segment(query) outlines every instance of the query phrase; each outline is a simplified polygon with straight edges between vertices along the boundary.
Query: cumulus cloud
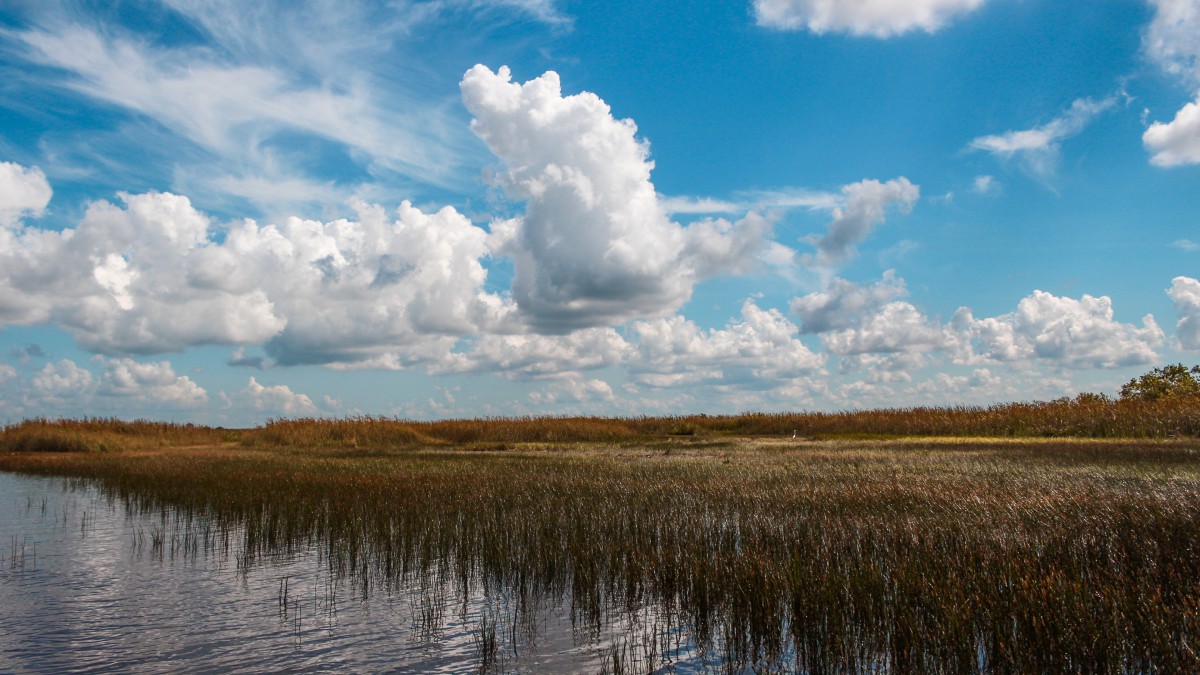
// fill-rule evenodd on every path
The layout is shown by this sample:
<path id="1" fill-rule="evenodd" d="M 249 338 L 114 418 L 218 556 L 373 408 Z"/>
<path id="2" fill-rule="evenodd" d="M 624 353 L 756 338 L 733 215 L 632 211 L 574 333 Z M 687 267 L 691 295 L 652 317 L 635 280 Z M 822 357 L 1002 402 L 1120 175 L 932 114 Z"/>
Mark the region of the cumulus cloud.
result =
<path id="1" fill-rule="evenodd" d="M 818 333 L 825 348 L 841 357 L 841 367 L 846 370 L 869 369 L 880 379 L 890 381 L 908 378 L 906 371 L 925 365 L 920 354 L 941 349 L 945 341 L 943 328 L 902 298 L 909 295 L 904 281 L 888 269 L 879 282 L 866 286 L 838 278 L 832 279 L 823 290 L 792 299 L 791 311 L 800 318 L 802 331 L 806 333 Z"/>
<path id="2" fill-rule="evenodd" d="M 580 403 L 611 403 L 615 401 L 616 397 L 610 385 L 605 381 L 598 379 L 569 378 L 549 385 L 546 389 L 530 393 L 529 398 L 532 403 L 540 405 L 551 405 L 565 402 Z"/>
<path id="3" fill-rule="evenodd" d="M 919 187 L 902 177 L 884 182 L 870 179 L 847 185 L 842 188 L 843 204 L 833 209 L 833 219 L 824 235 L 806 239 L 818 249 L 815 255 L 810 254 L 803 257 L 805 263 L 827 267 L 837 265 L 855 254 L 856 248 L 885 218 L 887 207 L 894 206 L 906 213 L 912 209 L 920 194 Z"/>
<path id="4" fill-rule="evenodd" d="M 390 219 L 381 208 L 359 203 L 358 219 L 321 222 L 291 218 L 280 226 L 244 221 L 232 224 L 222 233 L 184 197 L 163 192 L 120 196 L 123 204 L 93 203 L 76 229 L 57 233 L 26 228 L 0 241 L 0 319 L 19 324 L 53 320 L 70 330 L 84 347 L 104 353 L 158 353 L 206 344 L 265 344 L 270 355 L 280 364 L 363 360 L 385 352 L 407 354 L 418 361 L 445 353 L 447 339 L 501 324 L 508 309 L 500 297 L 483 291 L 487 233 L 450 207 L 428 214 L 405 202 Z"/>
<path id="5" fill-rule="evenodd" d="M 233 229 L 226 237 L 237 245 L 227 251 L 226 269 L 249 256 L 276 270 L 279 285 L 269 295 L 288 319 L 287 327 L 267 344 L 267 352 L 282 364 L 360 360 L 382 352 L 408 354 L 418 361 L 443 350 L 450 337 L 495 328 L 505 322 L 509 308 L 503 299 L 482 289 L 488 275 L 480 260 L 487 252 L 487 233 L 449 206 L 429 215 L 404 201 L 391 221 L 380 208 L 361 205 L 358 222 L 342 220 L 326 223 L 291 219 L 281 228 L 259 228 L 249 223 L 244 230 Z"/>
<path id="6" fill-rule="evenodd" d="M 922 313 L 910 303 L 902 301 L 894 301 L 883 305 L 876 312 L 860 318 L 857 325 L 823 334 L 821 340 L 831 352 L 842 355 L 912 352 L 920 352 L 938 349 L 943 345 L 944 337 L 940 326 Z"/>
<path id="7" fill-rule="evenodd" d="M 543 329 L 560 330 L 607 324 L 634 316 L 660 313 L 677 307 L 690 296 L 695 271 L 678 263 L 685 247 L 684 232 L 666 217 L 651 182 L 647 145 L 637 139 L 633 121 L 614 119 L 607 104 L 590 92 L 563 97 L 558 76 L 552 71 L 524 84 L 514 83 L 507 67 L 497 73 L 477 65 L 462 78 L 463 101 L 475 118 L 470 127 L 507 166 L 498 179 L 510 196 L 527 202 L 526 214 L 508 251 L 515 259 L 514 299 L 533 324 Z"/>
<path id="8" fill-rule="evenodd" d="M 1174 303 L 1175 310 L 1179 317 L 1176 326 L 1176 336 L 1183 349 L 1200 350 L 1200 281 L 1186 276 L 1177 276 L 1172 281 L 1172 285 L 1168 292 Z"/>
<path id="9" fill-rule="evenodd" d="M 631 360 L 637 382 L 654 387 L 682 386 L 703 381 L 731 382 L 750 377 L 762 382 L 791 378 L 818 370 L 824 365 L 824 357 L 811 351 L 798 337 L 798 328 L 776 309 L 762 309 L 750 299 L 743 303 L 740 320 L 731 321 L 725 328 L 704 330 L 691 321 L 679 316 L 633 323 L 631 331 L 637 340 Z"/>
<path id="10" fill-rule="evenodd" d="M 1027 171 L 1039 178 L 1048 178 L 1056 172 L 1061 150 L 1061 142 L 1082 132 L 1095 117 L 1113 107 L 1117 102 L 1117 97 L 1113 96 L 1102 100 L 1076 99 L 1067 111 L 1047 123 L 1030 129 L 1011 131 L 1001 134 L 978 137 L 970 142 L 968 148 L 988 152 L 1005 159 L 1016 158 Z"/>
<path id="11" fill-rule="evenodd" d="M 105 396 L 126 397 L 146 405 L 176 408 L 195 408 L 208 402 L 207 392 L 188 377 L 176 375 L 169 361 L 140 363 L 128 358 L 118 358 L 104 361 L 104 370 L 100 377 L 98 393 Z"/>
<path id="12" fill-rule="evenodd" d="M 207 392 L 187 376 L 177 375 L 168 361 L 142 363 L 129 358 L 107 358 L 93 357 L 93 370 L 67 358 L 46 364 L 30 379 L 21 404 L 35 411 L 56 410 L 61 413 L 95 415 L 99 411 L 110 411 L 123 415 L 145 415 L 147 411 L 175 411 L 200 409 L 208 403 Z"/>
<path id="13" fill-rule="evenodd" d="M 283 385 L 263 386 L 254 377 L 250 377 L 246 387 L 232 394 L 221 393 L 221 397 L 227 408 L 236 408 L 240 410 L 251 410 L 262 415 L 304 416 L 318 414 L 318 409 L 309 396 L 292 391 L 290 387 Z"/>
<path id="14" fill-rule="evenodd" d="M 523 84 L 512 81 L 508 67 L 495 72 L 479 64 L 465 74 L 461 84 L 463 101 L 474 117 L 470 127 L 504 164 L 496 179 L 510 197 L 526 203 L 525 217 L 510 223 L 495 252 L 515 259 L 515 275 L 512 294 L 525 319 L 540 332 L 562 332 L 668 313 L 687 300 L 698 277 L 746 268 L 748 261 L 764 249 L 769 222 L 753 214 L 737 222 L 709 221 L 695 228 L 685 228 L 671 221 L 651 182 L 648 144 L 637 138 L 634 121 L 614 119 L 608 104 L 590 92 L 563 96 L 559 77 L 553 70 Z"/>
<path id="15" fill-rule="evenodd" d="M 612 328 L 594 328 L 575 331 L 566 335 L 547 335 L 527 334 L 479 336 L 466 351 L 456 352 L 443 362 L 432 366 L 431 370 L 436 373 L 500 372 L 512 377 L 525 379 L 570 376 L 582 371 L 603 368 L 619 364 L 629 356 L 630 346 L 623 337 Z"/>
<path id="16" fill-rule="evenodd" d="M 875 315 L 887 304 L 908 294 L 904 280 L 896 276 L 894 270 L 887 270 L 880 281 L 866 287 L 837 277 L 832 279 L 825 290 L 812 293 L 793 299 L 789 308 L 801 321 L 800 327 L 802 334 L 821 333 L 849 328 L 857 324 L 862 317 Z"/>
<path id="17" fill-rule="evenodd" d="M 1143 134 L 1143 142 L 1146 149 L 1152 153 L 1151 162 L 1157 166 L 1168 167 L 1200 163 L 1200 98 L 1198 100 L 1187 104 L 1177 112 L 1173 120 L 1167 123 L 1154 122 Z"/>
<path id="18" fill-rule="evenodd" d="M 765 27 L 784 30 L 808 30 L 814 33 L 841 32 L 862 36 L 885 38 L 915 30 L 934 33 L 953 19 L 978 9 L 986 0 L 754 0 L 754 12 L 758 24 Z"/>
<path id="19" fill-rule="evenodd" d="M 1111 299 L 1106 296 L 1095 297 L 1085 294 L 1079 299 L 1060 297 L 1041 291 L 1037 291 L 1020 301 L 1015 312 L 997 317 L 976 319 L 968 308 L 960 308 L 947 328 L 947 341 L 959 363 L 977 363 L 1039 360 L 1062 368 L 1109 368 L 1150 363 L 1158 357 L 1154 348 L 1163 342 L 1164 335 L 1151 314 L 1143 317 L 1141 326 L 1114 321 Z"/>
<path id="20" fill-rule="evenodd" d="M 1200 85 L 1200 41 L 1196 40 L 1200 33 L 1200 4 L 1195 0 L 1148 0 L 1155 10 L 1154 17 L 1145 32 L 1143 44 L 1147 55 L 1158 63 L 1168 72 L 1176 75 L 1194 85 Z"/>
<path id="21" fill-rule="evenodd" d="M 947 353 L 958 364 L 985 365 L 993 363 L 1029 364 L 1039 362 L 1063 369 L 1108 368 L 1149 363 L 1157 357 L 1155 349 L 1165 337 L 1152 316 L 1144 316 L 1141 327 L 1114 320 L 1111 299 L 1084 295 L 1079 300 L 1038 291 L 1021 300 L 1015 312 L 995 317 L 976 318 L 969 308 L 960 308 L 949 323 L 942 325 L 902 299 L 908 294 L 903 281 L 890 271 L 876 284 L 862 285 L 836 278 L 823 290 L 794 299 L 791 306 L 805 332 L 819 333 L 826 350 L 841 357 L 843 370 L 868 370 L 876 382 L 904 380 L 904 375 L 887 375 L 887 371 L 909 371 L 926 365 L 934 354 Z M 1190 287 L 1186 280 L 1177 280 L 1171 296 L 1185 299 Z M 1183 315 L 1185 306 L 1177 301 Z"/>
<path id="22" fill-rule="evenodd" d="M 91 388 L 93 381 L 92 372 L 78 366 L 75 362 L 68 359 L 63 359 L 56 362 L 46 364 L 32 379 L 31 388 L 34 395 L 39 398 L 54 402 L 59 402 L 85 395 Z"/>
<path id="23" fill-rule="evenodd" d="M 52 196 L 52 190 L 43 172 L 37 167 L 26 167 L 10 162 L 0 162 L 0 228 L 13 228 L 26 216 L 39 217 L 43 214 Z"/>
<path id="24" fill-rule="evenodd" d="M 685 229 L 685 243 L 683 258 L 689 262 L 700 277 L 709 277 L 721 274 L 741 274 L 753 271 L 758 267 L 767 251 L 768 243 L 773 232 L 773 222 L 757 213 L 752 212 L 736 222 L 721 218 L 700 220 L 691 224 Z"/>
<path id="25" fill-rule="evenodd" d="M 1143 44 L 1144 52 L 1167 72 L 1177 77 L 1193 92 L 1200 91 L 1200 3 L 1195 0 L 1149 0 L 1156 13 L 1144 35 Z M 1152 153 L 1151 162 L 1157 166 L 1168 167 L 1200 163 L 1200 92 L 1195 101 L 1185 104 L 1170 122 L 1154 122 L 1145 131 L 1142 138 L 1145 148 Z"/>

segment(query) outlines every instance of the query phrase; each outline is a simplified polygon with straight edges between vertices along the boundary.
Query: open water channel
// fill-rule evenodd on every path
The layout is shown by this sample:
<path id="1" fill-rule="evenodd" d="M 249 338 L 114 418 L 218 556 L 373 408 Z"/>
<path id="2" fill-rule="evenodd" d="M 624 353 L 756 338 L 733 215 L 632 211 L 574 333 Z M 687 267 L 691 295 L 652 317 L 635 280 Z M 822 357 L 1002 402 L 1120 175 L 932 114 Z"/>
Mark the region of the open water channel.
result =
<path id="1" fill-rule="evenodd" d="M 331 576 L 317 546 L 243 565 L 236 530 L 215 539 L 203 533 L 205 523 L 183 519 L 169 509 L 147 514 L 129 507 L 91 482 L 0 473 L 0 672 L 236 672 L 293 671 L 322 672 L 478 672 L 486 657 L 489 670 L 508 672 L 594 672 L 609 669 L 614 658 L 636 668 L 640 656 L 623 642 L 633 626 L 629 617 L 616 617 L 606 632 L 580 634 L 562 607 L 544 607 L 535 626 L 514 624 L 505 598 L 470 593 L 464 598 L 452 588 L 402 588 L 362 593 L 351 583 Z M 714 666 L 684 644 L 673 654 L 657 654 L 664 671 L 691 672 Z"/>

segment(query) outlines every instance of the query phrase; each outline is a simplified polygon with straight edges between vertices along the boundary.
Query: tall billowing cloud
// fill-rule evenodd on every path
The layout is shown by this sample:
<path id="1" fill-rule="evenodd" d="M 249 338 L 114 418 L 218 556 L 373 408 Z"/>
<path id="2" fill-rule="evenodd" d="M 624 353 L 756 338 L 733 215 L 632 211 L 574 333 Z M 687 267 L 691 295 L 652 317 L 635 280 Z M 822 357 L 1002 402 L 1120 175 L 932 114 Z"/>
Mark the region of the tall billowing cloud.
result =
<path id="1" fill-rule="evenodd" d="M 770 223 L 756 216 L 734 223 L 713 220 L 698 228 L 684 228 L 669 219 L 652 183 L 648 144 L 637 138 L 634 121 L 614 119 L 608 105 L 592 92 L 563 96 L 559 76 L 552 71 L 523 84 L 512 81 L 508 67 L 495 72 L 479 64 L 466 73 L 461 84 L 463 101 L 474 117 L 471 128 L 504 164 L 497 179 L 511 198 L 527 203 L 524 218 L 510 223 L 494 241 L 495 252 L 515 259 L 513 296 L 526 321 L 541 332 L 563 332 L 671 312 L 689 298 L 695 281 L 701 276 L 740 268 L 762 248 Z"/>
<path id="2" fill-rule="evenodd" d="M 807 239 L 817 247 L 817 254 L 805 256 L 805 262 L 826 267 L 837 265 L 853 255 L 857 247 L 885 218 L 887 206 L 895 206 L 903 212 L 909 212 L 919 197 L 919 187 L 903 177 L 885 182 L 865 180 L 842 187 L 843 205 L 834 208 L 833 219 L 824 235 Z"/>
<path id="3" fill-rule="evenodd" d="M 984 136 L 974 139 L 969 145 L 970 149 L 986 151 L 1003 158 L 1017 158 L 1028 171 L 1036 177 L 1045 178 L 1054 174 L 1058 165 L 1061 141 L 1079 134 L 1096 116 L 1116 105 L 1117 97 L 1110 97 L 1099 101 L 1088 99 L 1076 99 L 1067 111 L 1047 123 L 1030 129 L 1005 132 L 1004 134 Z"/>
<path id="4" fill-rule="evenodd" d="M 1143 144 L 1152 153 L 1151 162 L 1156 165 L 1166 167 L 1200 163 L 1200 0 L 1149 0 L 1155 9 L 1155 15 L 1143 38 L 1146 54 L 1168 72 L 1176 76 L 1198 96 L 1197 100 L 1184 105 L 1170 122 L 1155 122 L 1143 133 Z"/>
<path id="5" fill-rule="evenodd" d="M 814 33 L 841 32 L 862 36 L 885 38 L 915 30 L 922 30 L 932 34 L 956 17 L 972 12 L 984 4 L 985 0 L 754 0 L 754 14 L 759 25 L 782 30 L 808 30 Z"/>

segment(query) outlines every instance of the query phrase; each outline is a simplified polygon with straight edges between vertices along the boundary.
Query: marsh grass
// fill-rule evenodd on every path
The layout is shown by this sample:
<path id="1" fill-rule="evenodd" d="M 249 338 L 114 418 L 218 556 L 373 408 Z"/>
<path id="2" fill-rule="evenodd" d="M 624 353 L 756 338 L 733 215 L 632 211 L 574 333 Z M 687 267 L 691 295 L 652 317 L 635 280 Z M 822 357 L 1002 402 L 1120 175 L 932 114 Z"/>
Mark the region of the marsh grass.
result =
<path id="1" fill-rule="evenodd" d="M 1127 438 L 1154 439 L 1200 437 L 1200 398 L 1179 397 L 1148 401 L 1138 399 L 1118 400 L 1082 395 L 1074 399 L 986 406 L 921 407 L 854 411 L 626 418 L 572 417 L 543 417 L 464 419 L 420 422 L 378 417 L 274 419 L 255 429 L 227 430 L 183 424 L 107 419 L 55 420 L 33 419 L 0 428 L 0 451 L 29 452 L 88 452 L 237 442 L 251 448 L 339 449 L 377 451 L 440 446 L 481 450 L 509 450 L 532 444 L 595 443 L 660 444 L 666 439 L 769 436 L 802 438 L 808 440 L 889 440 L 918 437 L 1081 438 Z"/>
<path id="2" fill-rule="evenodd" d="M 0 454 L 0 469 L 87 477 L 139 513 L 174 513 L 172 529 L 155 532 L 159 556 L 225 550 L 243 571 L 316 546 L 330 575 L 362 597 L 420 589 L 412 611 L 433 640 L 446 617 L 470 597 L 504 599 L 480 620 L 477 654 L 481 670 L 500 668 L 519 645 L 534 642 L 546 607 L 565 606 L 580 640 L 596 642 L 623 626 L 601 654 L 609 672 L 647 671 L 693 656 L 719 670 L 797 670 L 809 672 L 1195 672 L 1200 666 L 1194 648 L 1200 637 L 1200 442 L 1189 440 L 927 439 L 828 441 L 705 436 L 647 437 L 650 421 L 583 421 L 571 433 L 616 435 L 617 440 L 553 443 L 543 425 L 490 431 L 486 424 L 433 423 L 412 428 L 439 443 L 348 445 L 345 431 L 330 432 L 326 443 L 183 444 L 139 451 Z M 377 425 L 387 434 L 394 422 L 357 420 L 348 426 Z"/>
<path id="3" fill-rule="evenodd" d="M 120 450 L 214 444 L 237 437 L 236 432 L 194 425 L 138 420 L 128 422 L 116 419 L 94 418 L 59 420 L 35 418 L 0 428 L 0 450 L 11 452 L 103 452 Z"/>

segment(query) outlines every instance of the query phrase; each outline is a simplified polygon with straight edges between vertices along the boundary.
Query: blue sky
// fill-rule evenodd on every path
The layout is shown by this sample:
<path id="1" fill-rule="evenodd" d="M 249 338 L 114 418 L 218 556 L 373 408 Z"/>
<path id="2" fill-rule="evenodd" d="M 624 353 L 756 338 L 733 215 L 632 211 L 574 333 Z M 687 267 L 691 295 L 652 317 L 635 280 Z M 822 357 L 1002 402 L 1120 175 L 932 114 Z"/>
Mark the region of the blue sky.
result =
<path id="1" fill-rule="evenodd" d="M 543 414 L 629 415 L 990 403 L 1105 391 L 1157 365 L 1200 358 L 1200 2 L 1193 0 L 1074 2 L 1051 0 L 737 0 L 703 3 L 488 0 L 245 2 L 228 0 L 30 1 L 0 7 L 0 408 L 2 417 L 103 415 L 249 426 L 277 416 L 373 414 L 416 418 Z"/>

